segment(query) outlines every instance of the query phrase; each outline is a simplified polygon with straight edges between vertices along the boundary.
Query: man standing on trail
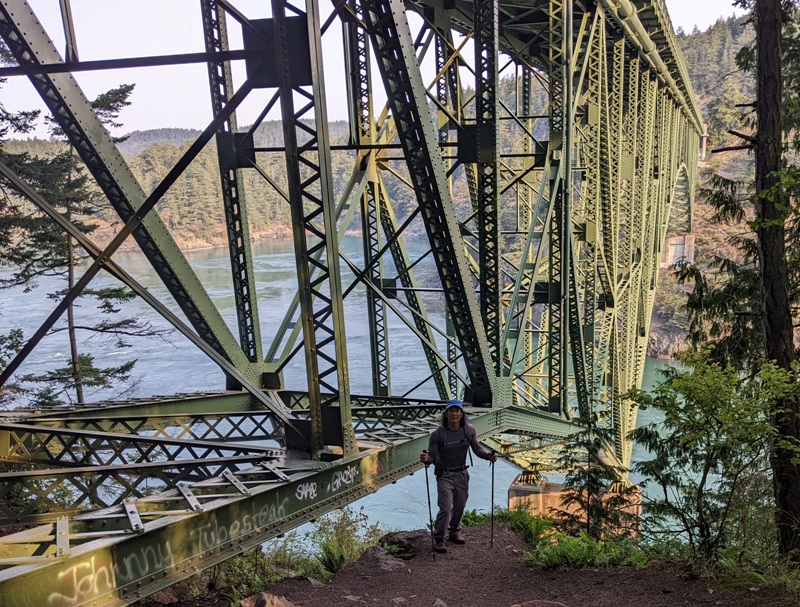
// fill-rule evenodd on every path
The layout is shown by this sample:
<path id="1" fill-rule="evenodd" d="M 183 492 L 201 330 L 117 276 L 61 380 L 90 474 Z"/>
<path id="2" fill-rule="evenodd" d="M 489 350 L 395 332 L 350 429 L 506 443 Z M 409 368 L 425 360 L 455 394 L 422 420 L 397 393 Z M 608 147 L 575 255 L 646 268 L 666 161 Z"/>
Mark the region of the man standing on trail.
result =
<path id="1" fill-rule="evenodd" d="M 442 423 L 430 436 L 428 450 L 422 452 L 419 460 L 427 466 L 433 463 L 437 482 L 438 504 L 439 509 L 434 527 L 435 551 L 441 553 L 448 552 L 444 543 L 446 531 L 452 544 L 462 545 L 466 543 L 461 534 L 461 522 L 468 496 L 469 475 L 466 460 L 469 447 L 478 457 L 495 463 L 498 455 L 478 444 L 475 427 L 467 423 L 462 401 L 453 398 L 447 404 L 442 417 Z"/>

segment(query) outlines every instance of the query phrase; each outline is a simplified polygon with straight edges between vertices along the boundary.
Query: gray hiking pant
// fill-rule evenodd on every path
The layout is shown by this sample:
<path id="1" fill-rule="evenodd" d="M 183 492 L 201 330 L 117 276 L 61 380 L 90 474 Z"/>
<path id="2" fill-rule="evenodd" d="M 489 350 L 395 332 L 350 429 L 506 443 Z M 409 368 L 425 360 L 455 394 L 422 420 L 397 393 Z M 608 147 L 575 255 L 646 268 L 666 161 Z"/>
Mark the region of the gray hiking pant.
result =
<path id="1" fill-rule="evenodd" d="M 461 522 L 468 496 L 469 480 L 469 473 L 466 469 L 458 472 L 443 472 L 437 478 L 438 506 L 439 510 L 435 522 L 434 535 L 435 541 L 443 541 L 446 535 L 446 531 L 450 531 L 447 535 L 453 536 L 461 531 Z"/>

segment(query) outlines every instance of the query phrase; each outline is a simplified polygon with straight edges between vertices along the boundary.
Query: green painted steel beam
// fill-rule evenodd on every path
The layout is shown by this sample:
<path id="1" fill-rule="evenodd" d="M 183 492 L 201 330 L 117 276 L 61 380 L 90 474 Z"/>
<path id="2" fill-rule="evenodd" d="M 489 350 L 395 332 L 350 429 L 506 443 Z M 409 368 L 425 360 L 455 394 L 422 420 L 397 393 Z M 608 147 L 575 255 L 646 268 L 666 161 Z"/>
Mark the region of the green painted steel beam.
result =
<path id="1" fill-rule="evenodd" d="M 650 2 L 623 0 L 601 0 L 602 5 L 623 29 L 630 41 L 651 66 L 661 81 L 665 83 L 668 93 L 674 98 L 696 130 L 698 136 L 703 132 L 702 123 L 702 114 L 694 96 L 681 53 L 670 27 L 669 33 L 665 34 L 666 44 L 660 49 L 641 20 L 640 13 L 648 9 L 661 24 L 665 25 L 667 12 L 662 1 Z M 673 59 L 668 66 L 661 54 L 661 49 Z M 659 30 L 663 33 L 665 28 L 663 27 Z"/>
<path id="2" fill-rule="evenodd" d="M 319 7 L 315 0 L 307 0 L 302 10 L 283 0 L 273 0 L 271 27 L 275 44 L 276 78 L 265 86 L 277 86 L 280 96 L 288 185 L 293 231 L 307 382 L 311 403 L 311 434 L 312 452 L 316 459 L 331 448 L 349 455 L 356 450 L 351 424 L 349 379 L 332 171 L 324 86 Z M 296 61 L 303 64 L 303 72 L 290 66 Z M 299 18 L 301 27 L 289 30 Z"/>
<path id="3" fill-rule="evenodd" d="M 124 433 L 135 435 L 141 432 L 146 432 L 148 437 L 159 437 L 186 440 L 210 440 L 243 442 L 273 440 L 283 437 L 283 430 L 278 417 L 267 410 L 255 411 L 197 411 L 190 409 L 184 409 L 177 413 L 159 412 L 148 415 L 143 413 L 110 415 L 100 411 L 91 416 L 65 418 L 52 416 L 27 418 L 24 423 L 31 425 L 105 432 Z M 7 425 L 0 417 L 0 428 Z"/>
<path id="4" fill-rule="evenodd" d="M 213 458 L 170 460 L 147 463 L 112 465 L 96 465 L 56 469 L 30 470 L 28 465 L 17 472 L 0 472 L 0 525 L 11 528 L 55 520 L 63 515 L 76 516 L 92 509 L 112 507 L 159 491 L 165 491 L 219 476 L 227 472 L 235 473 L 258 464 L 266 459 L 259 454 Z"/>
<path id="5" fill-rule="evenodd" d="M 503 321 L 500 299 L 501 295 L 500 250 L 502 243 L 500 236 L 499 147 L 499 59 L 498 42 L 499 20 L 499 0 L 475 0 L 473 14 L 476 93 L 474 138 L 475 142 L 475 157 L 469 159 L 474 162 L 478 180 L 477 186 L 479 270 L 481 314 L 492 358 L 495 375 L 500 375 L 503 355 L 500 338 Z"/>
<path id="6" fill-rule="evenodd" d="M 366 28 L 370 36 L 384 83 L 389 93 L 389 105 L 394 116 L 399 140 L 403 147 L 426 229 L 430 240 L 442 284 L 471 380 L 474 399 L 482 403 L 492 403 L 492 371 L 491 358 L 476 296 L 472 288 L 468 267 L 438 145 L 433 122 L 429 119 L 426 96 L 415 54 L 409 26 L 402 3 L 395 0 L 364 1 Z"/>
<path id="7" fill-rule="evenodd" d="M 371 147 L 379 143 L 372 101 L 372 79 L 370 65 L 370 51 L 366 33 L 354 22 L 345 24 L 343 29 L 349 50 L 345 57 L 347 65 L 351 135 L 351 140 Z M 361 196 L 362 241 L 366 279 L 374 286 L 382 286 L 384 278 L 384 263 L 380 256 L 381 238 L 379 227 L 381 188 L 374 149 L 359 152 L 359 169 L 365 176 L 368 182 Z M 367 289 L 367 302 L 373 389 L 375 395 L 391 395 L 391 381 L 389 339 L 385 304 L 379 300 L 372 289 Z M 357 17 L 361 18 L 362 9 L 359 2 L 353 4 Z"/>
<path id="8" fill-rule="evenodd" d="M 239 391 L 212 392 L 143 398 L 129 401 L 107 401 L 96 403 L 89 403 L 79 407 L 71 406 L 59 407 L 37 410 L 21 410 L 0 412 L 0 421 L 36 420 L 40 418 L 44 421 L 51 419 L 77 420 L 85 418 L 94 419 L 102 419 L 107 416 L 136 416 L 181 414 L 190 411 L 194 414 L 247 411 L 255 409 L 256 401 L 251 394 Z M 274 392 L 264 392 L 274 398 Z"/>

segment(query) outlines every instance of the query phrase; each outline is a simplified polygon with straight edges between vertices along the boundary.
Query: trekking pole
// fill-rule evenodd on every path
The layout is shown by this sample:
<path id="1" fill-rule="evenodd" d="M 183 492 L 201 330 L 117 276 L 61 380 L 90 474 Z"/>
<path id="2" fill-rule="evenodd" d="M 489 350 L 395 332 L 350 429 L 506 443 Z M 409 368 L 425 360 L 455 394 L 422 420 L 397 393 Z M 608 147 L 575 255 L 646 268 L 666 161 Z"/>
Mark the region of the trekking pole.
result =
<path id="1" fill-rule="evenodd" d="M 494 505 L 495 467 L 495 463 L 493 460 L 491 463 L 491 519 L 490 546 L 494 548 Z M 494 455 L 494 451 L 492 454 Z"/>
<path id="2" fill-rule="evenodd" d="M 433 524 L 430 493 L 428 470 L 429 463 L 425 463 L 425 472 L 427 496 L 429 516 L 429 522 L 428 524 L 430 528 L 431 537 L 432 555 L 435 563 L 435 545 Z M 428 450 L 423 450 L 423 453 L 428 453 Z"/>

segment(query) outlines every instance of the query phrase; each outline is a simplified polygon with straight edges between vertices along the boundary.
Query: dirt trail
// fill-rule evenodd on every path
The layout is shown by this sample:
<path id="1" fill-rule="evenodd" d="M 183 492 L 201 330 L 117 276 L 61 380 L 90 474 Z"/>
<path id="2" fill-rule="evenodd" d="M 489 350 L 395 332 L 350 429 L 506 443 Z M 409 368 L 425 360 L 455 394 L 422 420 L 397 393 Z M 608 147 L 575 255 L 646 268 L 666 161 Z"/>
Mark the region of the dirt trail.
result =
<path id="1" fill-rule="evenodd" d="M 629 569 L 546 571 L 527 568 L 523 562 L 525 551 L 529 549 L 517 536 L 495 529 L 495 547 L 490 547 L 490 529 L 486 527 L 465 529 L 466 546 L 449 546 L 447 554 L 437 555 L 434 563 L 430 553 L 430 536 L 423 531 L 410 533 L 416 556 L 406 561 L 395 559 L 380 549 L 373 549 L 358 561 L 341 569 L 329 583 L 321 586 L 304 579 L 284 580 L 269 591 L 284 597 L 297 607 L 322 607 L 370 605 L 414 607 L 507 607 L 523 604 L 527 607 L 688 607 L 709 605 L 727 607 L 787 607 L 792 604 L 761 589 L 752 589 L 734 594 L 714 590 L 707 581 L 686 573 L 651 568 L 646 570 Z"/>

